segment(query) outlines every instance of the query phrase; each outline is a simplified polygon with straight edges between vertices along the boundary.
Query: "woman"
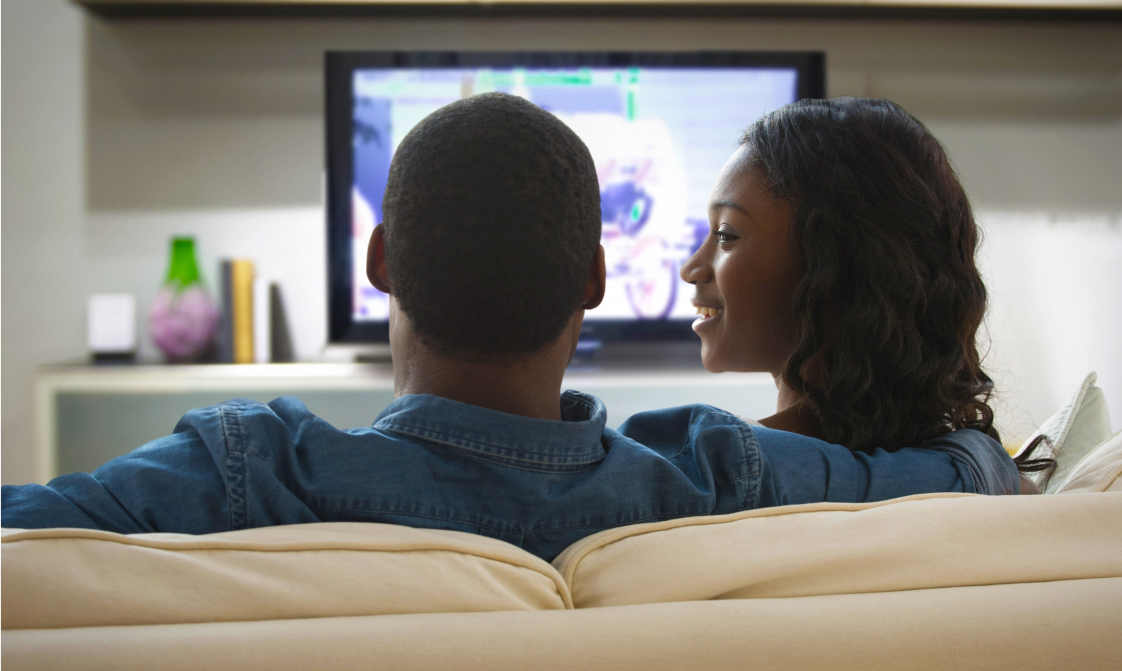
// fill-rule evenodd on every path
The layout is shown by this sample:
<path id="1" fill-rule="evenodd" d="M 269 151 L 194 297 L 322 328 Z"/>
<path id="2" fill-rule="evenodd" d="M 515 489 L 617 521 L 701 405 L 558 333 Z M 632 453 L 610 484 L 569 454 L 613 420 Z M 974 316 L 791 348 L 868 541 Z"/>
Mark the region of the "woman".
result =
<path id="1" fill-rule="evenodd" d="M 989 401 L 994 386 L 981 367 L 975 338 L 986 309 L 986 290 L 974 261 L 978 232 L 969 202 L 940 144 L 923 125 L 890 101 L 841 98 L 799 101 L 762 118 L 750 127 L 717 179 L 710 202 L 710 236 L 680 270 L 683 279 L 695 286 L 694 303 L 701 315 L 693 327 L 702 339 L 702 360 L 708 371 L 771 372 L 779 390 L 778 413 L 759 421 L 765 426 L 814 437 L 859 451 L 915 446 L 958 429 L 975 429 L 999 441 Z M 1022 471 L 1048 468 L 1047 460 L 1027 461 L 1027 454 L 1018 465 Z"/>

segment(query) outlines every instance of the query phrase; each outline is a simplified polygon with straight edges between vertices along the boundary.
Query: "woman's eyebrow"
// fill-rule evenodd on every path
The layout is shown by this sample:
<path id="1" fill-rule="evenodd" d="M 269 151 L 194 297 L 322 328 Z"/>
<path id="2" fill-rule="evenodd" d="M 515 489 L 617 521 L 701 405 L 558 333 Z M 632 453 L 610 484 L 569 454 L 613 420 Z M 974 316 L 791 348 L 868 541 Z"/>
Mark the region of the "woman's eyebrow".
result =
<path id="1" fill-rule="evenodd" d="M 750 218 L 753 216 L 744 208 L 734 202 L 725 200 L 716 200 L 711 202 L 710 207 L 729 207 L 738 210 Z"/>

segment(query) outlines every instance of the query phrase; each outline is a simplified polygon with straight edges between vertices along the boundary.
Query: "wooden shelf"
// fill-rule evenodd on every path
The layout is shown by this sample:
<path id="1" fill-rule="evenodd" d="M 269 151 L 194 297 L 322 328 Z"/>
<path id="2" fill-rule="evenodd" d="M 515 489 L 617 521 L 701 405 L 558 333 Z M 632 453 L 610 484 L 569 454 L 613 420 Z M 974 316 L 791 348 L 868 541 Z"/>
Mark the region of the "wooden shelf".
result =
<path id="1" fill-rule="evenodd" d="M 333 363 L 295 363 L 239 365 L 228 364 L 184 365 L 49 365 L 38 368 L 37 383 L 52 391 L 123 393 L 166 393 L 252 389 L 267 392 L 295 389 L 360 390 L 393 390 L 393 374 L 391 364 Z M 774 385 L 771 376 L 759 373 L 714 375 L 697 366 L 688 368 L 631 367 L 608 370 L 573 368 L 565 374 L 565 384 L 585 387 L 657 385 L 711 386 Z"/>
<path id="2" fill-rule="evenodd" d="M 258 0 L 73 0 L 96 14 L 108 18 L 300 18 L 420 16 L 508 17 L 515 16 L 616 16 L 817 18 L 984 19 L 1018 19 L 1098 21 L 1122 19 L 1122 0 L 704 0 L 697 2 L 678 0 Z"/>
<path id="3" fill-rule="evenodd" d="M 263 364 L 243 365 L 223 364 L 201 365 L 55 365 L 39 367 L 37 382 L 52 391 L 123 393 L 172 393 L 204 390 L 249 389 L 265 392 L 292 389 L 393 389 L 392 367 L 387 364 L 310 363 L 306 364 Z"/>

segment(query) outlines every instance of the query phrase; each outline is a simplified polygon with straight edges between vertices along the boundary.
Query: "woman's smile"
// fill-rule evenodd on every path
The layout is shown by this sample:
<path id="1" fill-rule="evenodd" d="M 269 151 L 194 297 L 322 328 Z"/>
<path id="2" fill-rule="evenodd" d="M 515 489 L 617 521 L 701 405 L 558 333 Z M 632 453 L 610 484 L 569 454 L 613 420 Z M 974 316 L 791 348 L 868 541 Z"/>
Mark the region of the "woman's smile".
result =
<path id="1" fill-rule="evenodd" d="M 711 323 L 721 315 L 724 308 L 701 305 L 700 306 L 695 298 L 692 302 L 696 308 L 699 317 L 694 321 L 692 326 L 696 333 L 701 324 L 706 323 Z"/>

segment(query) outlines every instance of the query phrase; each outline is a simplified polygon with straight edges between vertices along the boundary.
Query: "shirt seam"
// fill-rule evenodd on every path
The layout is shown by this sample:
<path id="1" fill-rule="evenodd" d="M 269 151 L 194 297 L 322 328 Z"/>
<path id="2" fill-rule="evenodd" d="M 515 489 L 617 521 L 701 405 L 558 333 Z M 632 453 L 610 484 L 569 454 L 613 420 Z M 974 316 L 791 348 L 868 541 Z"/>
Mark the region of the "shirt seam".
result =
<path id="1" fill-rule="evenodd" d="M 533 464 L 560 466 L 587 466 L 603 459 L 603 454 L 586 454 L 575 458 L 565 457 L 563 462 L 494 453 L 498 450 L 520 454 L 548 456 L 548 453 L 527 451 L 493 445 L 488 445 L 464 439 L 458 439 L 439 433 L 432 429 L 416 425 L 399 422 L 384 422 L 379 428 L 410 437 L 433 442 L 497 459 L 523 462 Z M 597 442 L 602 453 L 603 447 Z"/>
<path id="2" fill-rule="evenodd" d="M 319 509 L 374 515 L 389 515 L 436 520 L 487 529 L 505 535 L 520 535 L 524 536 L 592 529 L 601 530 L 665 520 L 679 519 L 683 515 L 673 514 L 656 514 L 630 520 L 624 523 L 618 522 L 613 523 L 570 525 L 548 528 L 522 528 L 506 526 L 499 526 L 492 522 L 481 522 L 473 520 L 411 512 L 362 509 L 330 504 L 316 504 Z"/>
<path id="3" fill-rule="evenodd" d="M 738 416 L 711 406 L 705 406 L 704 414 L 714 416 L 727 421 L 736 428 L 741 438 L 741 443 L 744 474 L 731 479 L 716 487 L 713 495 L 716 500 L 719 493 L 728 487 L 744 480 L 755 479 L 755 484 L 754 496 L 746 489 L 743 497 L 740 502 L 743 510 L 758 508 L 762 485 L 759 471 L 760 455 L 758 440 L 752 427 Z M 753 452 L 757 458 L 752 459 Z"/>
<path id="4" fill-rule="evenodd" d="M 445 522 L 452 522 L 485 529 L 504 534 L 509 533 L 514 534 L 523 532 L 513 531 L 508 532 L 501 527 L 488 523 L 478 522 L 421 513 L 372 510 L 366 509 L 358 509 L 345 506 L 321 504 L 317 506 L 323 509 L 349 512 L 354 513 L 365 513 L 371 515 L 377 515 L 381 514 L 437 520 Z"/>
<path id="5" fill-rule="evenodd" d="M 239 414 L 236 410 L 219 405 L 218 410 L 226 454 L 226 481 L 228 520 L 231 530 L 239 530 L 246 527 L 248 518 L 246 513 L 247 509 L 248 489 L 246 481 L 246 468 L 244 452 L 236 447 L 236 442 L 242 434 Z M 241 460 L 236 458 L 241 455 Z"/>
<path id="6" fill-rule="evenodd" d="M 746 489 L 743 501 L 744 509 L 755 509 L 759 507 L 762 485 L 760 471 L 760 463 L 762 459 L 760 452 L 758 440 L 751 426 L 742 422 L 738 427 L 742 437 L 743 449 L 743 455 L 746 472 L 743 478 L 736 479 L 755 479 L 754 493 Z"/>
<path id="7" fill-rule="evenodd" d="M 566 526 L 553 529 L 541 529 L 530 531 L 522 531 L 524 536 L 557 532 L 567 532 L 580 530 L 597 529 L 602 530 L 647 523 L 650 521 L 660 521 L 674 519 L 678 519 L 679 516 L 650 515 L 646 517 L 624 523 L 597 525 Z"/>

